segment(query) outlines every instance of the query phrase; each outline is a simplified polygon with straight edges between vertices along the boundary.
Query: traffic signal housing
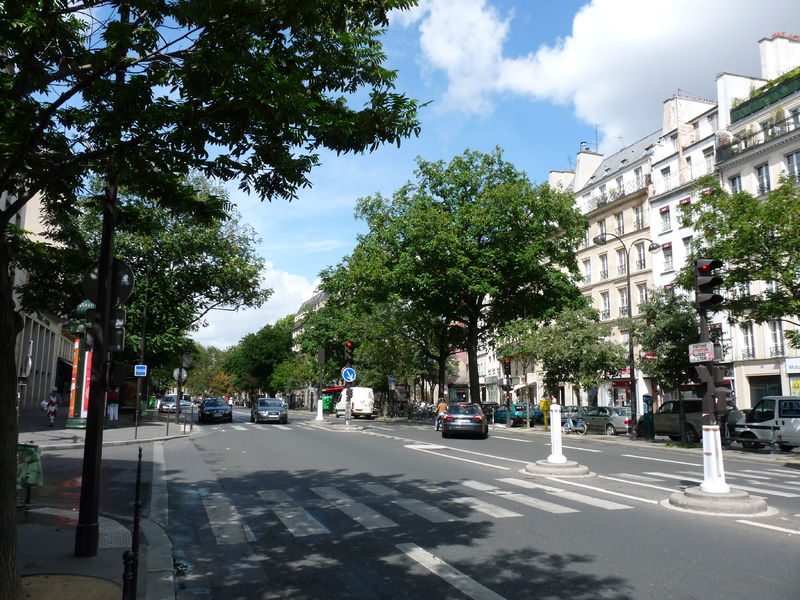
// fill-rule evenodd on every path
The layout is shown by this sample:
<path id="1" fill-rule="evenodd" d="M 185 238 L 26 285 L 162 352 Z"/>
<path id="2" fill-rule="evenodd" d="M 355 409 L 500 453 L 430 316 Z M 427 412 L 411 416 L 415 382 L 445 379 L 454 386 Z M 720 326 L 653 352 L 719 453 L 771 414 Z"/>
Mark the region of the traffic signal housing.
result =
<path id="1" fill-rule="evenodd" d="M 507 358 L 503 360 L 503 369 L 504 375 L 509 376 L 511 375 L 511 359 Z"/>
<path id="2" fill-rule="evenodd" d="M 353 358 L 354 342 L 349 340 L 343 343 L 344 351 L 344 359 L 346 365 L 351 365 Z"/>
<path id="3" fill-rule="evenodd" d="M 721 304 L 724 298 L 713 290 L 718 287 L 724 282 L 723 278 L 715 271 L 722 268 L 723 262 L 717 259 L 695 258 L 694 276 L 695 298 L 695 307 L 699 310 L 703 310 Z"/>

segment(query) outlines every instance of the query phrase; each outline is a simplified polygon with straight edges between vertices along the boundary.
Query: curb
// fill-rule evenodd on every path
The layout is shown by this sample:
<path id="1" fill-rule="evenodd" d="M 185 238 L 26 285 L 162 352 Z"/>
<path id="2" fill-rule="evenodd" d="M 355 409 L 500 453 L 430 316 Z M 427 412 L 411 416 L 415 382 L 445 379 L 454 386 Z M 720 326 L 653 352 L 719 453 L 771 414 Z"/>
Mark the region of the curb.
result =
<path id="1" fill-rule="evenodd" d="M 186 439 L 196 434 L 194 433 L 171 436 L 125 440 L 104 441 L 102 445 L 106 447 L 133 445 L 145 443 L 158 442 L 180 439 Z M 37 444 L 41 451 L 56 450 L 61 450 L 82 449 L 85 445 L 83 439 L 79 442 L 65 443 L 61 444 L 57 443 L 51 444 Z"/>

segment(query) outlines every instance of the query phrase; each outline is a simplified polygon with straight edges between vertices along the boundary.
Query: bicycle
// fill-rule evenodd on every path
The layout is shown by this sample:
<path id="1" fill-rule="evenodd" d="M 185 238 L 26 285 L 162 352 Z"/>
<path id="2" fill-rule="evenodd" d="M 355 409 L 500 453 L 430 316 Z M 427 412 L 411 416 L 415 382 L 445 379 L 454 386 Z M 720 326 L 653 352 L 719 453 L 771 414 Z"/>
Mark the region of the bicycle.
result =
<path id="1" fill-rule="evenodd" d="M 577 420 L 573 420 L 570 416 L 565 422 L 562 427 L 562 433 L 566 435 L 567 434 L 573 432 L 577 433 L 579 435 L 584 435 L 587 431 L 588 427 L 582 418 L 578 417 Z"/>

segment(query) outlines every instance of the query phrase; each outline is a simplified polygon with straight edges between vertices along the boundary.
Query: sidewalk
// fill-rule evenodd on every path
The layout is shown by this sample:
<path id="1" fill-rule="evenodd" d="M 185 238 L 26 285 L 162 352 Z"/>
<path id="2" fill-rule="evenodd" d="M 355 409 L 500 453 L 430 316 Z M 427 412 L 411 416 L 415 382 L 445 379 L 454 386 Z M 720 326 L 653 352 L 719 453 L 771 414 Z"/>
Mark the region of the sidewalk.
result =
<path id="1" fill-rule="evenodd" d="M 27 599 L 36 600 L 54 598 L 61 600 L 104 600 L 122 597 L 124 565 L 122 555 L 132 547 L 132 506 L 138 450 L 134 447 L 127 451 L 119 446 L 139 445 L 143 448 L 142 485 L 137 598 L 174 599 L 175 595 L 172 574 L 172 551 L 169 538 L 160 526 L 145 517 L 149 511 L 152 474 L 150 463 L 145 464 L 144 456 L 153 452 L 153 443 L 191 436 L 190 425 L 177 425 L 172 414 L 170 424 L 154 415 L 145 418 L 135 427 L 132 414 L 121 414 L 118 422 L 105 424 L 103 435 L 102 498 L 100 503 L 98 551 L 95 557 L 79 558 L 74 555 L 80 488 L 80 476 L 86 430 L 66 428 L 66 411 L 62 409 L 54 426 L 50 428 L 45 414 L 39 411 L 26 411 L 20 416 L 18 442 L 22 444 L 35 444 L 42 451 L 45 488 L 32 488 L 31 504 L 25 507 L 26 490 L 18 487 L 17 534 L 18 563 Z"/>

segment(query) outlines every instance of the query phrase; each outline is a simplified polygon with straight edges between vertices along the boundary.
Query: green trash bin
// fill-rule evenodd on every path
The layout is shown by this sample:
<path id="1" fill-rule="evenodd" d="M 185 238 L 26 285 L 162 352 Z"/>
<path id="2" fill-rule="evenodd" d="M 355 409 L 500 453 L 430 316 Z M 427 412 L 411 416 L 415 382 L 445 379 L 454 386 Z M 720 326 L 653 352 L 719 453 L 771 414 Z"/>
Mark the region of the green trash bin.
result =
<path id="1" fill-rule="evenodd" d="M 328 412 L 332 411 L 333 409 L 333 397 L 328 395 L 323 395 L 325 396 L 322 396 L 323 407 L 323 411 Z"/>
<path id="2" fill-rule="evenodd" d="M 653 440 L 655 435 L 654 430 L 654 416 L 652 412 L 644 413 L 643 420 L 643 430 L 644 438 L 648 440 Z"/>
<path id="3" fill-rule="evenodd" d="M 30 489 L 35 486 L 39 487 L 43 486 L 43 473 L 41 459 L 41 452 L 39 446 L 32 444 L 17 444 L 17 483 L 26 490 L 26 504 L 30 504 Z"/>

